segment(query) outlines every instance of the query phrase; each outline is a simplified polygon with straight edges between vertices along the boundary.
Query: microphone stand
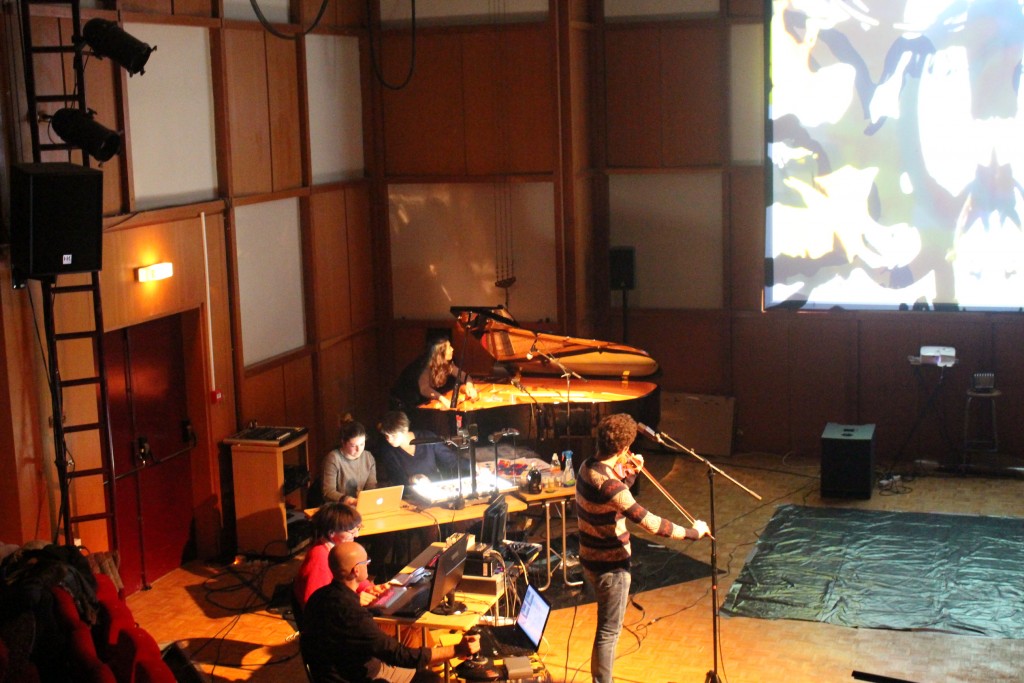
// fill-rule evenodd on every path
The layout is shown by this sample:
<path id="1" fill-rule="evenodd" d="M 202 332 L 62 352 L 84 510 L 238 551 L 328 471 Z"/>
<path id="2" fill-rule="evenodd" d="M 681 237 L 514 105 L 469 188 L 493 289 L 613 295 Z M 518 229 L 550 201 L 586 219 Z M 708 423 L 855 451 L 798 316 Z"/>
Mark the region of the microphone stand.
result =
<path id="1" fill-rule="evenodd" d="M 711 573 L 713 660 L 713 669 L 707 672 L 705 683 L 721 683 L 718 674 L 720 613 L 719 612 L 717 571 L 717 546 L 715 522 L 714 476 L 720 474 L 748 494 L 757 500 L 762 500 L 761 496 L 749 488 L 745 486 L 690 448 L 682 444 L 663 432 L 656 432 L 654 436 L 659 443 L 666 446 L 672 450 L 687 453 L 697 460 L 705 465 L 709 484 L 709 523 L 711 546 Z"/>
<path id="2" fill-rule="evenodd" d="M 530 391 L 525 388 L 521 381 L 521 372 L 518 371 L 510 380 L 512 385 L 518 390 L 525 394 L 532 402 L 532 407 L 531 416 L 533 420 L 533 424 L 536 428 L 536 433 L 538 440 L 542 438 L 544 427 L 543 413 L 540 404 Z"/>
<path id="3" fill-rule="evenodd" d="M 566 419 L 565 442 L 565 449 L 571 448 L 571 380 L 573 377 L 586 382 L 587 380 L 574 371 L 569 369 L 556 358 L 547 352 L 538 349 L 537 353 L 560 369 L 566 381 Z"/>

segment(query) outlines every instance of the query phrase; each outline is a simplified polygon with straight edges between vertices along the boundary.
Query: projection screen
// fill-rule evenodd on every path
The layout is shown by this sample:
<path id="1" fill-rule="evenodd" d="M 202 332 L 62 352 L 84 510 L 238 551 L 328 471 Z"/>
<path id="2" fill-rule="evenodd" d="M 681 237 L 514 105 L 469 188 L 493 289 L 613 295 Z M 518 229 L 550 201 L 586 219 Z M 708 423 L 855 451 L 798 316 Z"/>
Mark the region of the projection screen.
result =
<path id="1" fill-rule="evenodd" d="M 768 154 L 771 165 L 766 247 L 765 307 L 922 308 L 974 310 L 1020 310 L 1024 304 L 1024 233 L 1021 218 L 1024 207 L 1024 119 L 1020 86 L 1024 40 L 1024 6 L 1020 0 L 773 0 L 768 25 Z"/>

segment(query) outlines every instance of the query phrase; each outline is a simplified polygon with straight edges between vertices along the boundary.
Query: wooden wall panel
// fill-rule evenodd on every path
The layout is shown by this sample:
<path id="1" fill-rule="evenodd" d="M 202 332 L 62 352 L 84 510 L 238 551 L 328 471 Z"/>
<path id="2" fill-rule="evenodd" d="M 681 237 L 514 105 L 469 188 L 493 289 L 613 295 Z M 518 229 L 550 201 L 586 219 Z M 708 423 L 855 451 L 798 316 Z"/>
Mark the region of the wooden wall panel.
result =
<path id="1" fill-rule="evenodd" d="M 918 385 L 914 372 L 907 359 L 908 355 L 916 355 L 919 348 L 917 328 L 908 317 L 900 321 L 886 315 L 862 317 L 858 324 L 858 356 L 859 407 L 856 424 L 876 424 L 876 446 L 879 466 L 888 466 L 897 458 L 902 456 L 899 452 L 902 445 L 906 441 L 918 410 Z"/>
<path id="2" fill-rule="evenodd" d="M 352 27 L 361 25 L 363 22 L 365 3 L 348 0 L 328 0 L 328 5 L 320 25 L 322 28 L 337 27 Z M 302 0 L 299 4 L 299 11 L 300 23 L 304 26 L 309 26 L 320 11 L 323 0 Z"/>
<path id="3" fill-rule="evenodd" d="M 21 544 L 30 540 L 51 537 L 50 518 L 56 515 L 56 506 L 48 506 L 48 481 L 52 481 L 53 442 L 51 431 L 38 429 L 52 412 L 46 391 L 43 366 L 37 351 L 34 332 L 43 321 L 34 319 L 29 296 L 39 302 L 39 283 L 30 283 L 27 289 L 13 289 L 9 264 L 3 261 L 0 265 L 0 317 L 5 343 L 0 346 L 0 432 L 0 478 L 6 485 L 5 495 L 0 496 L 0 537 L 7 543 Z"/>
<path id="4" fill-rule="evenodd" d="M 733 319 L 732 334 L 732 371 L 736 401 L 734 449 L 738 451 L 763 451 L 788 454 L 793 448 L 791 422 L 793 418 L 790 409 L 792 393 L 789 383 L 790 374 L 788 349 L 790 320 L 782 316 L 738 315 Z"/>
<path id="5" fill-rule="evenodd" d="M 315 313 L 316 317 L 316 337 L 320 342 L 351 332 L 351 297 L 346 220 L 346 193 L 340 189 L 334 189 L 328 192 L 317 192 L 310 196 L 310 224 L 313 266 L 312 270 Z"/>
<path id="6" fill-rule="evenodd" d="M 821 434 L 827 422 L 851 423 L 856 421 L 857 413 L 857 327 L 856 320 L 852 315 L 838 316 L 827 315 L 789 315 L 789 338 L 786 363 L 789 371 L 791 430 L 792 449 L 802 453 L 818 452 Z"/>
<path id="7" fill-rule="evenodd" d="M 316 427 L 316 419 L 312 359 L 310 355 L 302 354 L 245 377 L 242 394 L 242 424 L 254 420 L 260 424 Z"/>
<path id="8" fill-rule="evenodd" d="M 351 414 L 353 418 L 368 427 L 365 421 L 370 417 L 359 413 L 354 409 L 355 393 L 353 379 L 352 344 L 347 338 L 327 346 L 319 350 L 317 367 L 320 392 L 320 407 L 316 428 L 319 434 L 318 440 L 323 446 L 324 453 L 336 443 L 339 429 L 346 414 Z M 315 458 L 318 472 L 321 453 Z"/>
<path id="9" fill-rule="evenodd" d="M 173 0 L 121 0 L 118 5 L 122 11 L 126 11 L 155 14 L 164 14 L 168 15 L 172 14 Z M 181 3 L 181 0 L 176 1 Z"/>
<path id="10" fill-rule="evenodd" d="M 289 360 L 282 368 L 284 387 L 285 424 L 314 428 L 317 424 L 317 384 L 314 376 L 312 355 L 305 354 Z M 311 454 L 319 453 L 322 446 L 316 429 L 312 429 L 310 434 L 309 447 Z"/>
<path id="11" fill-rule="evenodd" d="M 300 100 L 297 47 L 294 41 L 281 40 L 269 34 L 264 34 L 267 58 L 268 97 L 272 169 L 272 186 L 275 192 L 302 186 L 302 152 L 304 148 L 304 128 L 299 106 Z"/>
<path id="12" fill-rule="evenodd" d="M 219 5 L 215 0 L 173 0 L 173 11 L 175 15 L 182 16 L 210 17 L 214 16 L 214 7 Z"/>
<path id="13" fill-rule="evenodd" d="M 723 141 L 728 139 L 726 124 L 726 92 L 728 81 L 723 60 L 725 55 L 722 26 L 719 22 L 707 23 L 673 25 L 660 29 L 662 106 L 660 127 L 663 132 L 662 165 L 669 167 L 717 165 L 725 162 Z"/>
<path id="14" fill-rule="evenodd" d="M 727 0 L 728 8 L 728 16 L 736 18 L 744 18 L 761 19 L 765 17 L 766 12 L 765 8 L 767 4 L 762 0 Z"/>
<path id="15" fill-rule="evenodd" d="M 237 196 L 271 191 L 273 187 L 269 104 L 267 100 L 268 80 L 263 30 L 257 28 L 227 28 L 223 30 L 225 53 L 225 85 L 230 136 L 231 192 Z"/>
<path id="16" fill-rule="evenodd" d="M 727 383 L 730 345 L 729 317 L 719 311 L 688 311 L 644 310 L 631 313 L 629 320 L 629 336 L 625 343 L 645 350 L 658 362 L 662 369 L 658 382 L 664 390 L 712 394 L 728 394 L 730 388 Z M 615 311 L 612 318 L 621 317 L 621 311 Z"/>
<path id="17" fill-rule="evenodd" d="M 365 185 L 347 186 L 345 192 L 345 217 L 347 240 L 347 268 L 349 287 L 351 316 L 350 321 L 352 330 L 359 330 L 372 324 L 377 318 L 377 288 L 380 281 L 374 270 L 374 262 L 370 255 L 374 253 L 374 243 L 371 224 L 369 186 Z"/>
<path id="18" fill-rule="evenodd" d="M 243 378 L 240 393 L 241 402 L 240 411 L 240 422 L 243 426 L 251 421 L 267 425 L 287 425 L 287 409 L 285 403 L 285 379 L 281 366 L 275 366 Z"/>
<path id="19" fill-rule="evenodd" d="M 486 30 L 467 33 L 461 37 L 463 56 L 463 79 L 462 88 L 465 95 L 465 152 L 467 172 L 471 174 L 498 174 L 510 168 L 513 145 L 510 131 L 513 117 L 510 110 L 512 99 L 510 91 L 498 76 L 514 52 L 513 39 L 509 31 L 491 27 Z"/>
<path id="20" fill-rule="evenodd" d="M 388 400 L 390 384 L 382 381 L 380 369 L 382 361 L 379 331 L 375 328 L 362 331 L 352 339 L 352 352 L 353 360 L 351 380 L 354 393 L 351 405 L 353 413 L 361 416 L 368 431 L 374 429 L 381 416 L 389 407 Z"/>
<path id="21" fill-rule="evenodd" d="M 592 142 L 593 128 L 591 123 L 592 91 L 591 72 L 592 32 L 588 29 L 582 28 L 570 32 L 570 61 L 569 68 L 571 120 L 572 150 L 571 168 L 575 172 L 589 171 L 593 166 Z"/>
<path id="22" fill-rule="evenodd" d="M 383 131 L 385 150 L 385 172 L 389 175 L 439 174 L 457 175 L 466 173 L 464 107 L 462 87 L 462 59 L 461 40 L 458 34 L 435 34 L 419 32 L 416 41 L 416 63 L 414 76 L 407 86 L 399 91 L 385 89 L 383 95 Z M 387 35 L 378 58 L 383 62 L 385 75 L 389 83 L 398 84 L 404 80 L 410 57 L 410 38 L 407 32 Z"/>
<path id="23" fill-rule="evenodd" d="M 514 173 L 549 173 L 555 170 L 557 111 L 555 100 L 554 73 L 555 52 L 551 42 L 551 32 L 545 23 L 507 31 L 512 41 L 512 50 L 501 71 L 503 86 L 506 90 L 505 110 L 499 113 L 507 124 L 510 150 L 508 171 Z M 475 92 L 466 89 L 467 100 L 475 96 Z"/>
<path id="24" fill-rule="evenodd" d="M 662 166 L 662 90 L 660 34 L 655 27 L 609 26 L 605 38 L 606 99 L 607 163 L 609 167 L 638 167 L 657 168 Z"/>
<path id="25" fill-rule="evenodd" d="M 726 263 L 729 286 L 727 300 L 733 310 L 760 311 L 763 304 L 765 249 L 765 192 L 764 171 L 762 167 L 731 168 L 728 177 L 729 225 L 727 258 Z"/>
<path id="26" fill-rule="evenodd" d="M 107 232 L 103 237 L 104 267 L 101 274 L 105 332 L 202 306 L 205 300 L 205 281 L 202 228 L 199 218 L 182 221 Z M 168 280 L 138 284 L 134 278 L 134 268 L 166 261 L 174 264 L 174 275 Z"/>
<path id="27" fill-rule="evenodd" d="M 993 322 L 993 355 L 991 369 L 995 374 L 995 385 L 1003 394 L 997 401 L 997 415 L 1001 452 L 1019 454 L 1024 453 L 1024 420 L 1018 419 L 1019 408 L 1024 402 L 1024 355 L 1021 351 L 1021 340 L 1024 340 L 1024 321 L 1018 316 L 1000 317 Z"/>

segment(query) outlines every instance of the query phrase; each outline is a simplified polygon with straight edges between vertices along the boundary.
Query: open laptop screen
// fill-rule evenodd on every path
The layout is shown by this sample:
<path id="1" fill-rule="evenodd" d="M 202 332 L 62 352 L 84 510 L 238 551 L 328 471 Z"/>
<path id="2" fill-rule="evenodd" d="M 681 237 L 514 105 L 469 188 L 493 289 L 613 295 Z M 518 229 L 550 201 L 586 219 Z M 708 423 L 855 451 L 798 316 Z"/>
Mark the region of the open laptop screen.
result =
<path id="1" fill-rule="evenodd" d="M 529 639 L 534 646 L 539 649 L 543 635 L 551 610 L 551 605 L 532 585 L 528 585 L 516 623 Z"/>

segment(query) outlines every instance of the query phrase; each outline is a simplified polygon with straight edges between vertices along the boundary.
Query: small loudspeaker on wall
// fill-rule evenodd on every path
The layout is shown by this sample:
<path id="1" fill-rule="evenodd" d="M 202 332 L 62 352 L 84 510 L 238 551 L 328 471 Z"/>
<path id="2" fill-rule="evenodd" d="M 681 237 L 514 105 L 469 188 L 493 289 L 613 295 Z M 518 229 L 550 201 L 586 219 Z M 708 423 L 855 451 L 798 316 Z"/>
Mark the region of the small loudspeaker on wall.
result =
<path id="1" fill-rule="evenodd" d="M 610 252 L 610 285 L 612 290 L 633 290 L 635 286 L 635 251 L 633 247 L 611 247 Z"/>
<path id="2" fill-rule="evenodd" d="M 12 165 L 11 170 L 11 258 L 15 284 L 23 283 L 24 279 L 54 276 L 59 274 L 97 271 L 101 269 L 102 227 L 102 171 L 70 163 L 27 163 Z"/>

